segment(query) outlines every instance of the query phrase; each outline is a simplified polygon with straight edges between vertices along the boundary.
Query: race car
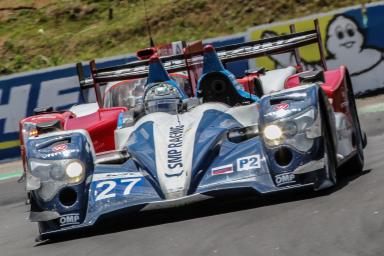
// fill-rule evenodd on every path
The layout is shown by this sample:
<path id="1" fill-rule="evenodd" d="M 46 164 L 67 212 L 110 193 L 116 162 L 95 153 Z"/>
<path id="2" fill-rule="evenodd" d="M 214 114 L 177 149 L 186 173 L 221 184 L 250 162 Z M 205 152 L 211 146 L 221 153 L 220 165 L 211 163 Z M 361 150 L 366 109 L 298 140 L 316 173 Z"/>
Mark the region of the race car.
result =
<path id="1" fill-rule="evenodd" d="M 137 78 L 135 79 L 123 80 L 111 83 L 103 83 L 103 86 L 81 86 L 82 96 L 84 103 L 75 105 L 64 111 L 56 111 L 50 106 L 38 108 L 34 110 L 34 115 L 22 119 L 19 124 L 19 128 L 21 151 L 21 156 L 23 161 L 24 173 L 26 173 L 27 167 L 25 143 L 29 138 L 56 131 L 67 130 L 83 129 L 87 131 L 92 141 L 93 147 L 96 153 L 109 151 L 115 149 L 114 132 L 117 126 L 117 120 L 120 113 L 134 107 L 136 100 L 140 101 L 144 90 L 144 86 L 146 82 L 146 78 Z M 188 91 L 190 87 L 188 76 L 182 72 L 170 73 L 170 77 L 176 80 L 184 90 Z M 139 60 L 145 60 L 163 48 L 163 46 L 148 48 L 137 51 L 136 55 Z M 96 102 L 89 103 L 87 94 L 93 94 L 87 91 L 91 88 L 94 92 Z M 77 64 L 79 77 L 83 76 L 83 69 L 81 63 Z"/>
<path id="2" fill-rule="evenodd" d="M 92 226 L 100 217 L 121 212 L 139 212 L 147 210 L 180 206 L 239 189 L 249 188 L 259 193 L 269 193 L 305 187 L 311 187 L 316 190 L 326 189 L 337 184 L 337 169 L 343 167 L 352 172 L 362 171 L 364 162 L 363 150 L 366 140 L 359 123 L 351 82 L 346 67 L 333 70 L 309 71 L 300 72 L 300 66 L 269 71 L 257 70 L 247 72 L 247 77 L 239 80 L 225 68 L 225 64 L 232 61 L 291 51 L 301 46 L 316 43 L 321 48 L 317 22 L 316 29 L 263 40 L 217 48 L 207 45 L 202 52 L 187 53 L 161 58 L 155 55 L 148 60 L 120 66 L 92 70 L 92 84 L 142 78 L 146 78 L 142 100 L 138 106 L 119 113 L 114 136 L 116 150 L 96 154 L 92 140 L 85 129 L 56 131 L 29 138 L 26 143 L 27 185 L 31 203 L 30 221 L 38 222 L 40 232 L 39 239 L 43 240 L 59 233 Z M 177 81 L 170 78 L 169 73 L 189 70 L 195 66 L 202 66 L 202 72 L 193 91 L 193 97 L 187 95 Z"/>

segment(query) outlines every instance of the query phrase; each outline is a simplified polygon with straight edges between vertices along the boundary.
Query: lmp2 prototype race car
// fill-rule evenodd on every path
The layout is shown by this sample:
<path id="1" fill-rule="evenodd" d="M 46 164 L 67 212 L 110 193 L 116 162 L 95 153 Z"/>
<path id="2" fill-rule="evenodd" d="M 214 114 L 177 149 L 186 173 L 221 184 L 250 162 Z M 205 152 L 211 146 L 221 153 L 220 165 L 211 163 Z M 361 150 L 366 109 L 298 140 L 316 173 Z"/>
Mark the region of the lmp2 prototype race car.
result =
<path id="1" fill-rule="evenodd" d="M 325 71 L 304 71 L 298 66 L 269 71 L 259 70 L 247 71 L 245 77 L 238 79 L 224 67 L 228 62 L 293 51 L 302 46 L 317 43 L 322 54 L 322 47 L 317 22 L 313 30 L 217 48 L 208 45 L 201 51 L 189 51 L 185 49 L 184 53 L 160 58 L 154 55 L 149 59 L 112 67 L 97 69 L 95 65 L 91 65 L 91 79 L 82 79 L 81 85 L 92 85 L 97 89 L 99 84 L 120 81 L 115 86 L 121 94 L 130 88 L 124 88 L 124 82 L 146 77 L 142 95 L 128 106 L 119 105 L 118 114 L 110 118 L 110 122 L 100 122 L 100 130 L 114 122 L 116 128 L 113 134 L 114 150 L 96 153 L 94 139 L 86 129 L 61 129 L 55 122 L 42 122 L 39 127 L 56 127 L 52 132 L 32 134 L 25 139 L 26 181 L 31 205 L 30 220 L 38 222 L 40 234 L 39 239 L 46 239 L 55 234 L 92 226 L 102 216 L 128 211 L 135 212 L 179 206 L 212 197 L 237 189 L 249 188 L 260 193 L 268 193 L 303 187 L 311 187 L 317 191 L 337 184 L 337 169 L 343 166 L 352 172 L 362 171 L 364 162 L 363 149 L 366 143 L 365 136 L 360 127 L 351 82 L 346 67 L 328 71 L 323 61 Z M 169 73 L 186 71 L 190 80 L 191 89 L 188 94 Z M 202 66 L 202 72 L 196 81 L 191 81 L 190 70 Z"/>

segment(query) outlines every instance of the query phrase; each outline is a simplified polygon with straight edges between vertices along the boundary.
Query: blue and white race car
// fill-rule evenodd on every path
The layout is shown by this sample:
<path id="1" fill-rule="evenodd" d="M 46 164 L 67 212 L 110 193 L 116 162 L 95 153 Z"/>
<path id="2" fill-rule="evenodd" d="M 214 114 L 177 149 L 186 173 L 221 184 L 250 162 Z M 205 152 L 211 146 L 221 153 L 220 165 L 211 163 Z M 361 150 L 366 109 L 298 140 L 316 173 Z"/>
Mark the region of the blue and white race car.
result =
<path id="1" fill-rule="evenodd" d="M 337 167 L 349 165 L 351 171 L 361 171 L 363 167 L 363 148 L 366 142 L 358 120 L 353 93 L 347 70 L 343 66 L 339 69 L 313 72 L 297 72 L 297 68 L 290 67 L 280 70 L 249 72 L 253 80 L 252 90 L 246 88 L 224 67 L 223 62 L 261 56 L 266 54 L 284 52 L 290 49 L 319 41 L 315 30 L 216 49 L 207 45 L 201 53 L 188 55 L 187 59 L 179 55 L 162 58 L 154 56 L 147 60 L 116 67 L 92 70 L 92 83 L 116 81 L 140 77 L 148 77 L 143 98 L 137 101 L 135 107 L 120 114 L 115 135 L 116 150 L 96 155 L 91 139 L 85 130 L 56 131 L 31 138 L 26 142 L 27 152 L 27 188 L 31 204 L 30 220 L 39 223 L 40 239 L 45 239 L 54 234 L 91 226 L 102 216 L 123 210 L 140 212 L 146 210 L 171 207 L 197 201 L 220 194 L 227 190 L 250 188 L 260 193 L 266 193 L 309 186 L 316 190 L 325 189 L 337 183 Z M 202 71 L 192 96 L 185 93 L 176 81 L 168 76 L 168 72 L 185 70 L 194 65 L 202 65 Z M 267 90 L 273 86 L 274 92 Z"/>

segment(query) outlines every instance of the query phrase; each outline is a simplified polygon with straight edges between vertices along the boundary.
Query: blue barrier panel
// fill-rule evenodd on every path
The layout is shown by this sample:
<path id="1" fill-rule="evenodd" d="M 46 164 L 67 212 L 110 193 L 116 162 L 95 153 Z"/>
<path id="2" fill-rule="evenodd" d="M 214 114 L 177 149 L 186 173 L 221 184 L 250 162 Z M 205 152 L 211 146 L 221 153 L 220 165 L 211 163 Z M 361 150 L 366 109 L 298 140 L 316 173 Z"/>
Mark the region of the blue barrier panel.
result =
<path id="1" fill-rule="evenodd" d="M 75 104 L 79 104 L 81 100 L 78 80 L 75 65 L 67 66 L 20 74 L 13 76 L 8 76 L 0 79 L 0 160 L 11 158 L 19 157 L 19 130 L 18 123 L 20 119 L 33 114 L 33 108 L 45 106 L 52 106 L 58 110 L 66 109 Z M 98 67 L 102 67 L 123 64 L 136 59 L 136 57 L 129 56 L 116 59 L 97 62 Z M 89 75 L 89 67 L 85 66 L 86 75 Z"/>

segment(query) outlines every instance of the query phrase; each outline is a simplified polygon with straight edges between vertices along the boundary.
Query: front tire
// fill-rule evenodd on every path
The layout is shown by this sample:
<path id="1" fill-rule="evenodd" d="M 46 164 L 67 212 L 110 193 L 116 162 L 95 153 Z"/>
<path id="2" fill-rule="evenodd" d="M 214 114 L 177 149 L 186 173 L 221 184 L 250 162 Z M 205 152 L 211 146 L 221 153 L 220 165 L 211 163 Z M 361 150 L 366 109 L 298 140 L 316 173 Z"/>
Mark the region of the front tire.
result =
<path id="1" fill-rule="evenodd" d="M 336 152 L 333 140 L 330 131 L 329 125 L 325 124 L 324 127 L 323 131 L 324 155 L 324 169 L 326 173 L 326 179 L 332 184 L 329 186 L 333 186 L 337 185 L 338 180 L 337 175 L 337 163 Z"/>
<path id="2" fill-rule="evenodd" d="M 344 165 L 345 170 L 349 173 L 357 174 L 363 172 L 364 162 L 364 154 L 363 150 L 366 145 L 366 135 L 362 132 L 358 116 L 355 100 L 352 87 L 350 81 L 348 84 L 348 97 L 350 110 L 352 119 L 353 131 L 353 136 L 352 141 L 356 149 L 355 155 Z"/>
<path id="3" fill-rule="evenodd" d="M 337 170 L 337 166 L 336 149 L 334 140 L 332 136 L 332 132 L 330 122 L 330 120 L 326 105 L 329 102 L 326 102 L 327 98 L 323 95 L 324 96 L 319 98 L 320 106 L 319 110 L 320 110 L 322 122 L 322 131 L 324 154 L 324 177 L 323 175 L 316 189 L 316 190 L 320 190 L 328 188 L 337 185 L 338 179 Z"/>

